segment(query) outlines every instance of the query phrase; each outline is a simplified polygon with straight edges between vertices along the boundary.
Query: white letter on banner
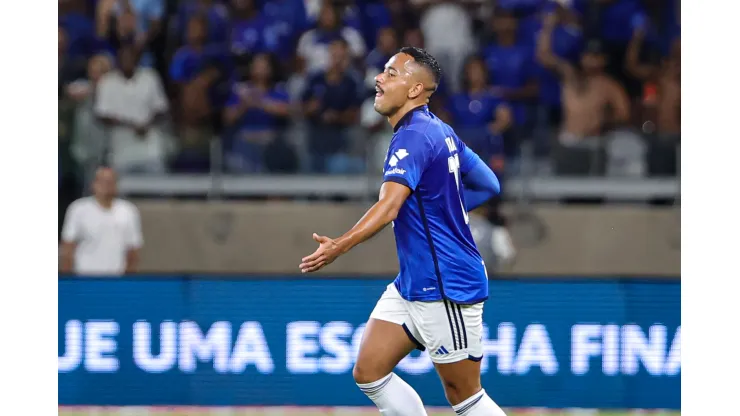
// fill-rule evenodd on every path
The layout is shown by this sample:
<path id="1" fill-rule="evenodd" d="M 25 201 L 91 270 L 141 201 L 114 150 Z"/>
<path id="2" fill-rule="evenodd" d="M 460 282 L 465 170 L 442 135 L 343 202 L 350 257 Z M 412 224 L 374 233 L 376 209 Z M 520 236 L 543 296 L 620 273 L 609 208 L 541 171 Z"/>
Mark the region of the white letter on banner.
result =
<path id="1" fill-rule="evenodd" d="M 571 332 L 572 341 L 571 348 L 571 370 L 574 375 L 583 375 L 589 372 L 590 366 L 590 357 L 601 355 L 601 343 L 599 339 L 601 336 L 601 325 L 597 324 L 577 324 L 572 327 Z"/>
<path id="2" fill-rule="evenodd" d="M 649 328 L 649 339 L 645 339 L 645 335 L 639 325 L 625 325 L 622 329 L 622 370 L 624 374 L 633 375 L 637 374 L 639 369 L 639 361 L 643 363 L 649 374 L 654 375 L 661 375 L 665 358 L 667 331 L 666 327 L 662 325 L 654 325 Z"/>
<path id="3" fill-rule="evenodd" d="M 77 369 L 82 360 L 82 336 L 83 324 L 78 320 L 71 320 L 66 322 L 65 327 L 65 340 L 64 349 L 65 353 L 62 357 L 58 357 L 58 372 L 61 373 L 71 372 Z"/>
<path id="4" fill-rule="evenodd" d="M 547 375 L 553 375 L 557 373 L 559 366 L 556 358 L 545 326 L 541 324 L 532 324 L 527 326 L 523 335 L 522 341 L 516 359 L 515 370 L 518 375 L 525 375 L 533 365 L 538 365 L 543 373 Z"/>
<path id="5" fill-rule="evenodd" d="M 254 364 L 258 372 L 262 374 L 271 374 L 274 370 L 274 364 L 261 326 L 259 322 L 245 322 L 241 325 L 231 357 L 230 368 L 231 372 L 236 373 L 242 373 L 248 364 Z"/>
<path id="6" fill-rule="evenodd" d="M 318 360 L 314 357 L 308 357 L 309 354 L 317 354 L 320 350 L 317 339 L 320 329 L 320 323 L 313 321 L 298 321 L 288 323 L 286 330 L 287 334 L 286 347 L 286 365 L 289 372 L 296 374 L 314 374 L 318 372 Z"/>
<path id="7" fill-rule="evenodd" d="M 114 356 L 108 356 L 105 354 L 112 354 L 116 352 L 117 346 L 115 339 L 111 338 L 116 336 L 119 332 L 119 326 L 117 322 L 113 321 L 91 321 L 86 323 L 85 328 L 85 368 L 91 372 L 114 372 L 118 370 L 119 366 L 119 360 Z"/>
<path id="8" fill-rule="evenodd" d="M 197 367 L 197 360 L 202 361 L 208 361 L 213 360 L 213 364 L 214 370 L 218 373 L 226 373 L 229 369 L 229 356 L 231 348 L 231 323 L 223 321 L 214 322 L 204 337 L 198 324 L 192 321 L 184 321 L 180 323 L 179 337 L 180 339 L 179 366 L 180 370 L 186 373 L 191 373 L 195 371 Z"/>
<path id="9" fill-rule="evenodd" d="M 618 375 L 619 371 L 619 325 L 604 325 L 602 328 L 602 336 L 603 340 L 602 347 L 602 370 L 605 375 L 612 376 Z"/>
<path id="10" fill-rule="evenodd" d="M 516 328 L 514 324 L 509 322 L 503 322 L 498 325 L 497 340 L 488 339 L 489 333 L 489 329 L 484 323 L 482 333 L 482 344 L 483 356 L 481 364 L 481 373 L 486 373 L 488 369 L 488 356 L 497 356 L 497 369 L 500 374 L 510 374 L 513 367 L 515 352 L 515 346 Z"/>
<path id="11" fill-rule="evenodd" d="M 144 371 L 152 373 L 161 373 L 169 370 L 175 365 L 177 357 L 177 323 L 170 321 L 165 321 L 160 324 L 160 329 L 159 356 L 152 356 L 152 344 L 151 340 L 152 332 L 151 324 L 146 321 L 136 321 L 133 326 L 133 351 L 135 364 Z"/>
<path id="12" fill-rule="evenodd" d="M 668 357 L 664 366 L 664 374 L 670 376 L 674 376 L 678 374 L 681 370 L 681 326 L 678 326 L 669 352 Z"/>
<path id="13" fill-rule="evenodd" d="M 352 325 L 347 322 L 337 321 L 328 323 L 321 328 L 319 339 L 323 350 L 332 355 L 328 356 L 322 356 L 319 360 L 320 367 L 323 372 L 334 374 L 339 374 L 347 372 L 351 369 L 353 364 L 352 359 L 351 347 L 348 343 L 348 339 L 352 333 Z"/>

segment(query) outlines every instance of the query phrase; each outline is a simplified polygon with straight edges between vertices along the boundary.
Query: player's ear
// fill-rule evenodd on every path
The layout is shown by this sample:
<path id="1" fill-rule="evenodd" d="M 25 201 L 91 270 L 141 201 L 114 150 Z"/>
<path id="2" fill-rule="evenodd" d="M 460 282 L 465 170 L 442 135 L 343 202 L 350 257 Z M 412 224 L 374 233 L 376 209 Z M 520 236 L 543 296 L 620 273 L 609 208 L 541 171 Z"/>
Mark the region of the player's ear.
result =
<path id="1" fill-rule="evenodd" d="M 418 83 L 413 84 L 411 88 L 409 89 L 408 98 L 413 99 L 415 99 L 419 97 L 424 91 L 424 87 L 422 83 Z"/>

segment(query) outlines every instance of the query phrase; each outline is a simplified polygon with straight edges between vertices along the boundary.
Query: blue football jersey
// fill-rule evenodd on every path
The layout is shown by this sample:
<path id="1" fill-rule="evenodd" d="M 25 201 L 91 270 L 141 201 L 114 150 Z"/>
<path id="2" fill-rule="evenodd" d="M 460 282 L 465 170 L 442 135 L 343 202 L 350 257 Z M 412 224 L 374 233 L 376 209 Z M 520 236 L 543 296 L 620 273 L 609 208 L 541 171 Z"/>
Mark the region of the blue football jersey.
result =
<path id="1" fill-rule="evenodd" d="M 410 301 L 435 301 L 446 299 L 462 304 L 472 304 L 484 301 L 488 296 L 488 282 L 485 266 L 475 244 L 468 224 L 469 220 L 464 198 L 462 178 L 471 166 L 466 156 L 472 153 L 457 136 L 453 129 L 430 112 L 426 105 L 409 112 L 396 126 L 385 161 L 384 181 L 390 181 L 402 184 L 410 188 L 412 193 L 401 208 L 393 224 L 400 267 L 400 271 L 394 283 L 403 298 Z"/>

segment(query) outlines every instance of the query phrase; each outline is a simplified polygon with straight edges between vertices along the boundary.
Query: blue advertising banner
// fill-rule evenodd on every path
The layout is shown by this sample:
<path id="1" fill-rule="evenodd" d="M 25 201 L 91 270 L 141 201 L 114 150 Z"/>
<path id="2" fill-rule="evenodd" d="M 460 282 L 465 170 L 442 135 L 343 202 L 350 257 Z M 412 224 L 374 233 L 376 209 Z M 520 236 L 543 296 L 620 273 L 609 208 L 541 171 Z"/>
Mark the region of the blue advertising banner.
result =
<path id="1" fill-rule="evenodd" d="M 370 405 L 369 401 L 355 386 L 351 373 L 366 320 L 390 279 L 218 279 L 202 278 L 59 279 L 58 402 L 63 405 L 279 405 L 341 406 Z M 681 336 L 680 319 L 680 283 L 619 280 L 491 280 L 491 295 L 484 308 L 484 358 L 482 362 L 482 384 L 500 405 L 508 407 L 658 408 L 680 409 Z M 446 406 L 443 390 L 427 354 L 416 351 L 400 363 L 396 371 L 416 389 L 428 406 Z"/>

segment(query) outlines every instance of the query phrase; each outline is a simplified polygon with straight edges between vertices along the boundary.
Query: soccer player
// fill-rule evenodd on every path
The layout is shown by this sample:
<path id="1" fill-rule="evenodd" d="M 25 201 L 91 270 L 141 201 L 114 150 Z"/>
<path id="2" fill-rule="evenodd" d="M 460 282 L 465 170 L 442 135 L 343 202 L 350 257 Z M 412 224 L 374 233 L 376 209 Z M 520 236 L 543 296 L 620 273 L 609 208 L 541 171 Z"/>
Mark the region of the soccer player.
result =
<path id="1" fill-rule="evenodd" d="M 389 416 L 409 416 L 426 415 L 421 399 L 414 389 L 392 372 L 395 366 L 414 349 L 427 349 L 444 386 L 446 396 L 458 416 L 505 416 L 503 412 L 480 386 L 480 361 L 482 357 L 482 319 L 483 303 L 488 297 L 488 281 L 484 264 L 474 242 L 468 223 L 468 212 L 487 201 L 500 190 L 498 179 L 485 163 L 462 142 L 451 128 L 429 111 L 427 104 L 440 81 L 441 71 L 436 60 L 422 48 L 404 47 L 388 61 L 383 72 L 376 77 L 375 110 L 388 118 L 395 131 L 386 156 L 384 178 L 378 200 L 351 230 L 336 239 L 313 234 L 313 239 L 320 244 L 316 251 L 303 259 L 299 267 L 303 273 L 316 271 L 333 262 L 337 257 L 375 235 L 389 223 L 393 223 L 401 272 L 384 292 L 372 313 L 365 329 L 353 375 L 360 389 L 377 405 L 381 414 Z"/>

